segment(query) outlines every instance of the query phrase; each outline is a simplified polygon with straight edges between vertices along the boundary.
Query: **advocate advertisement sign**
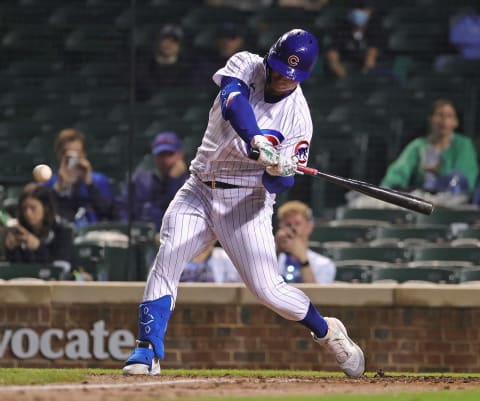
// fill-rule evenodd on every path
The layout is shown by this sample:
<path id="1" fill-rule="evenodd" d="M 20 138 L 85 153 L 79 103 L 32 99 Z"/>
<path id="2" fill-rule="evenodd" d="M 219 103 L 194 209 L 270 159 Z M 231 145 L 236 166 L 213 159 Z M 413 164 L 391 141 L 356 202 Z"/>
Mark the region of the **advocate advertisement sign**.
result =
<path id="1" fill-rule="evenodd" d="M 0 332 L 0 358 L 3 358 L 8 349 L 14 356 L 20 359 L 38 358 L 40 356 L 50 360 L 60 359 L 81 360 L 91 359 L 104 360 L 109 359 L 126 360 L 135 344 L 135 336 L 129 330 L 117 330 L 110 332 L 106 330 L 104 320 L 95 321 L 90 330 L 78 328 L 66 331 L 61 329 L 51 328 L 40 334 L 30 328 L 6 329 Z"/>

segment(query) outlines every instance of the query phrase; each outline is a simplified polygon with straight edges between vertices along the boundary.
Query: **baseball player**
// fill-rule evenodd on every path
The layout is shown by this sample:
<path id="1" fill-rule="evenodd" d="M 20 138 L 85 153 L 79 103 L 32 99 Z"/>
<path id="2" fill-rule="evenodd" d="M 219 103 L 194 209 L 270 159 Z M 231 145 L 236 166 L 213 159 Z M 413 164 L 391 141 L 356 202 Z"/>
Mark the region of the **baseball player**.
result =
<path id="1" fill-rule="evenodd" d="M 160 247 L 147 281 L 142 301 L 139 307 L 137 345 L 126 362 L 123 373 L 127 375 L 155 375 L 160 373 L 159 360 L 164 358 L 164 338 L 169 318 L 174 308 L 180 276 L 184 267 L 193 257 L 218 240 L 231 259 L 244 283 L 260 302 L 285 318 L 302 324 L 310 331 L 315 341 L 326 346 L 333 351 L 341 368 L 348 376 L 357 377 L 364 373 L 364 353 L 348 336 L 345 327 L 338 319 L 321 316 L 309 299 L 301 290 L 287 284 L 279 274 L 272 225 L 273 206 L 276 194 L 287 189 L 293 185 L 297 164 L 306 165 L 312 132 L 312 122 L 308 106 L 299 83 L 309 78 L 318 54 L 318 43 L 313 35 L 301 29 L 294 29 L 282 35 L 270 49 L 265 58 L 246 51 L 233 55 L 224 66 L 213 75 L 213 79 L 220 89 L 209 114 L 209 120 L 202 142 L 190 167 L 191 176 L 177 193 L 166 212 L 160 232 Z M 258 160 L 252 160 L 247 156 L 253 147 L 259 154 Z"/>

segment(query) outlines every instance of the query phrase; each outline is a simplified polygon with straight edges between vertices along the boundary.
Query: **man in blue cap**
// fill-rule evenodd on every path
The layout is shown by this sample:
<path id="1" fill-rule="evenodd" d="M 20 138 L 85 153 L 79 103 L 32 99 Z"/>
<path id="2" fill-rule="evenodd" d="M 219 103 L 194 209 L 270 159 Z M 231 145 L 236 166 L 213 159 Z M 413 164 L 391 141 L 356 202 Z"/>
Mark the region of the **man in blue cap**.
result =
<path id="1" fill-rule="evenodd" d="M 128 206 L 128 188 L 125 188 L 120 199 L 118 210 L 119 217 L 123 221 L 128 221 L 129 209 L 132 213 L 132 220 L 152 222 L 156 225 L 157 231 L 160 228 L 163 216 L 170 202 L 180 187 L 181 187 L 188 177 L 187 167 L 184 158 L 182 143 L 179 137 L 174 132 L 164 132 L 156 135 L 153 140 L 151 145 L 154 168 L 150 169 L 143 167 L 138 168 L 133 174 L 131 186 L 132 194 L 132 205 L 130 210 Z"/>

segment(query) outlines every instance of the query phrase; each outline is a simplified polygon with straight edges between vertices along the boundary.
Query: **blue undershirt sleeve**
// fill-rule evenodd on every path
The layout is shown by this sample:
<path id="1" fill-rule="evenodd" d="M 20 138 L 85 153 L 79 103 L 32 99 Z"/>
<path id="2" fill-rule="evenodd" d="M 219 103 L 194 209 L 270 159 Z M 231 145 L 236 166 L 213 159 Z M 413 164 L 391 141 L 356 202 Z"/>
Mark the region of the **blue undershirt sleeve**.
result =
<path id="1" fill-rule="evenodd" d="M 249 102 L 249 88 L 244 82 L 236 78 L 230 77 L 223 77 L 221 82 L 220 99 L 223 118 L 229 122 L 237 133 L 245 142 L 249 144 L 254 136 L 259 134 L 260 132 L 253 110 Z"/>
<path id="2" fill-rule="evenodd" d="M 294 183 L 294 176 L 289 176 L 285 177 L 279 176 L 273 176 L 269 174 L 265 171 L 262 177 L 262 183 L 268 192 L 273 193 L 280 193 L 285 191 L 292 187 Z"/>

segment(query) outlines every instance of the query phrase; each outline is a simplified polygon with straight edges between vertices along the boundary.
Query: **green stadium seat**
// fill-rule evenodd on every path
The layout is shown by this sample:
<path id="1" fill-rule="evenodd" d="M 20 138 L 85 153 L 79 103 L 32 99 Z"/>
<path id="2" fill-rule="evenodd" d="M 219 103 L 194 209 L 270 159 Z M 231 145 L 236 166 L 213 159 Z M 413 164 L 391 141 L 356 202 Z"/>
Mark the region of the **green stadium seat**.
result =
<path id="1" fill-rule="evenodd" d="M 459 58 L 455 58 L 443 64 L 442 64 L 438 70 L 441 73 L 456 76 L 460 76 L 464 78 L 473 78 L 478 79 L 478 75 L 480 68 L 480 60 L 465 59 Z"/>
<path id="2" fill-rule="evenodd" d="M 413 249 L 413 254 L 412 261 L 460 261 L 476 263 L 480 261 L 480 247 L 445 247 L 433 246 L 429 247 L 421 246 Z"/>
<path id="3" fill-rule="evenodd" d="M 362 226 L 318 226 L 317 224 L 314 228 L 310 236 L 310 240 L 317 241 L 321 243 L 333 241 L 359 242 L 363 242 L 368 240 L 372 238 L 372 230 L 370 227 Z"/>
<path id="4" fill-rule="evenodd" d="M 336 266 L 336 272 L 335 281 L 347 282 L 356 283 L 367 283 L 371 282 L 371 268 L 366 266 L 359 266 L 354 264 L 350 266 Z"/>
<path id="5" fill-rule="evenodd" d="M 223 23 L 233 23 L 243 25 L 245 24 L 248 16 L 248 14 L 242 11 L 237 8 L 220 6 L 204 6 L 202 7 L 194 7 L 187 9 L 181 21 L 183 28 L 189 32 L 194 32 L 200 28 L 210 25 L 219 25 Z"/>
<path id="6" fill-rule="evenodd" d="M 78 228 L 76 232 L 76 236 L 83 236 L 92 231 L 115 231 L 123 234 L 128 235 L 129 231 L 129 226 L 127 223 L 117 222 L 99 222 L 94 224 L 90 224 L 83 227 Z M 153 241 L 155 237 L 156 231 L 155 225 L 153 223 L 136 221 L 131 223 L 130 232 L 132 237 L 132 241 L 136 242 Z"/>
<path id="7" fill-rule="evenodd" d="M 76 254 L 83 253 L 87 256 L 79 259 L 87 266 L 89 272 L 98 275 L 98 262 L 101 255 L 109 256 L 108 265 L 111 270 L 114 262 L 113 258 L 119 255 L 130 256 L 130 261 L 127 267 L 124 262 L 119 263 L 121 267 L 119 271 L 110 272 L 103 276 L 100 272 L 100 278 L 108 276 L 108 280 L 118 280 L 125 281 L 138 280 L 142 281 L 146 279 L 152 263 L 158 249 L 158 247 L 155 241 L 156 229 L 153 223 L 136 221 L 131 224 L 130 230 L 131 236 L 130 251 L 122 249 L 119 252 L 112 248 L 107 251 L 102 251 L 103 244 L 98 239 L 94 241 L 87 238 L 95 233 L 109 231 L 128 235 L 129 227 L 127 223 L 115 222 L 101 222 L 85 226 L 78 229 L 76 234 L 80 241 L 85 241 L 92 246 L 85 249 L 80 249 Z M 102 262 L 99 267 L 102 268 Z"/>
<path id="8" fill-rule="evenodd" d="M 438 226 L 406 226 L 378 227 L 375 236 L 378 239 L 396 239 L 400 240 L 411 239 L 420 239 L 435 242 L 444 241 L 448 239 L 450 234 L 449 227 L 448 225 L 440 225 Z"/>
<path id="9" fill-rule="evenodd" d="M 106 8 L 98 5 L 91 7 L 87 7 L 81 4 L 72 4 L 62 5 L 54 10 L 48 19 L 48 25 L 57 29 L 66 30 L 70 30 L 73 28 L 87 26 L 93 23 L 99 26 L 103 26 L 105 30 L 105 33 L 112 28 L 115 18 L 123 7 L 120 1 L 115 8 L 113 4 L 109 4 Z"/>
<path id="10" fill-rule="evenodd" d="M 410 261 L 410 251 L 405 248 L 390 246 L 375 247 L 363 246 L 348 246 L 346 247 L 325 247 L 323 251 L 325 255 L 337 261 L 350 260 L 361 260 L 378 261 L 394 263 Z"/>
<path id="11" fill-rule="evenodd" d="M 469 283 L 473 282 L 480 283 L 480 268 L 465 268 L 461 270 L 460 275 L 460 280 L 459 278 L 460 283 Z"/>
<path id="12" fill-rule="evenodd" d="M 480 227 L 470 227 L 463 230 L 459 230 L 456 235 L 456 238 L 463 238 L 476 239 L 480 240 Z"/>
<path id="13" fill-rule="evenodd" d="M 392 268 L 373 268 L 371 273 L 372 277 L 372 282 L 385 281 L 394 281 L 400 283 L 411 281 L 419 281 L 436 283 L 453 284 L 458 282 L 457 274 L 455 270 L 444 268 L 420 268 L 398 267 Z"/>
<path id="14" fill-rule="evenodd" d="M 127 243 L 119 243 L 115 245 L 110 241 L 108 245 L 106 241 L 81 239 L 79 242 L 77 237 L 74 246 L 74 258 L 73 271 L 84 271 L 90 274 L 95 281 L 135 281 L 138 277 L 137 267 L 135 263 L 135 254 L 133 248 L 129 249 Z"/>
<path id="15" fill-rule="evenodd" d="M 359 208 L 357 209 L 345 207 L 339 207 L 336 211 L 336 219 L 363 219 L 383 221 L 388 222 L 394 224 L 406 223 L 412 220 L 412 213 L 404 209 L 381 209 Z"/>
<path id="16" fill-rule="evenodd" d="M 416 214 L 415 219 L 416 225 L 447 225 L 457 223 L 462 223 L 470 225 L 473 225 L 480 222 L 480 210 L 474 209 L 450 209 L 436 208 L 431 215 Z"/>
<path id="17" fill-rule="evenodd" d="M 168 5 L 164 4 L 160 4 L 156 6 L 153 4 L 156 1 L 142 2 L 138 3 L 135 12 L 135 18 L 138 28 L 149 26 L 155 34 L 164 24 L 171 23 L 180 23 L 182 18 L 191 7 L 192 6 L 185 1 L 179 1 L 169 2 Z M 115 19 L 115 27 L 124 30 L 131 29 L 132 13 L 130 6 L 123 10 Z M 151 38 L 153 41 L 153 36 Z"/>
<path id="18" fill-rule="evenodd" d="M 8 280 L 12 279 L 29 277 L 30 278 L 36 278 L 44 280 L 61 280 L 64 275 L 64 270 L 60 267 L 50 264 L 24 263 L 16 263 L 0 262 L 0 279 Z"/>

